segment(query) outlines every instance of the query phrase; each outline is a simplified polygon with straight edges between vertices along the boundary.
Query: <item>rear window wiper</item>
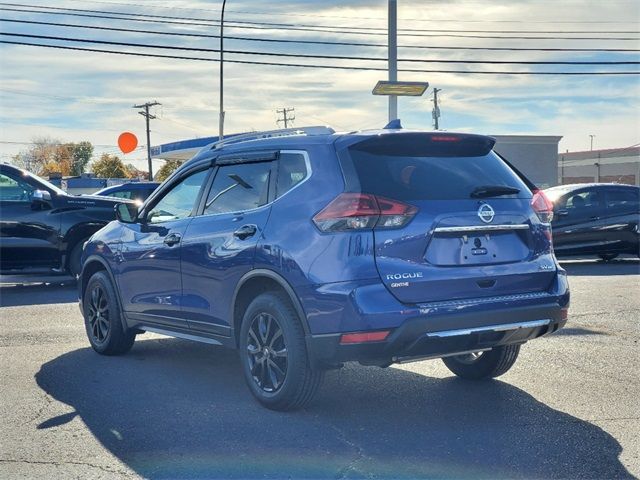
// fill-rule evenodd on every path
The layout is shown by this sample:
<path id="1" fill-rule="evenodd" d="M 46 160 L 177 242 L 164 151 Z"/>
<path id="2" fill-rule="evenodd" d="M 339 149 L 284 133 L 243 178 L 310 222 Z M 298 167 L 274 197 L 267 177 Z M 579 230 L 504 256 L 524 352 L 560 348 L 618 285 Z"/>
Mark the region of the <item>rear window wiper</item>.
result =
<path id="1" fill-rule="evenodd" d="M 521 191 L 516 188 L 502 185 L 488 185 L 484 186 L 480 186 L 474 189 L 470 194 L 470 198 L 480 198 L 495 197 L 505 195 L 517 194 Z"/>

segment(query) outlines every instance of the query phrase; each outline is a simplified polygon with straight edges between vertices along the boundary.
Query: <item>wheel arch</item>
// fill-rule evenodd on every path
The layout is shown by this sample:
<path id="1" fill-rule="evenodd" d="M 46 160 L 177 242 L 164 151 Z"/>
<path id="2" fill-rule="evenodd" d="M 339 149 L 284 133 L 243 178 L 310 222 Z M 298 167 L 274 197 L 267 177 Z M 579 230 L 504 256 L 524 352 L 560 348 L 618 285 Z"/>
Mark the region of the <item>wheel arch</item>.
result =
<path id="1" fill-rule="evenodd" d="M 64 262 L 64 267 L 69 268 L 69 261 L 74 247 L 84 240 L 86 240 L 99 230 L 105 226 L 108 222 L 89 222 L 87 223 L 83 223 L 77 224 L 67 231 L 63 241 L 64 248 L 62 253 L 65 255 Z"/>
<path id="2" fill-rule="evenodd" d="M 96 255 L 92 255 L 86 259 L 82 267 L 82 271 L 78 279 L 79 285 L 79 293 L 81 301 L 83 302 L 89 279 L 96 273 L 103 270 L 109 278 L 116 294 L 116 300 L 120 312 L 120 316 L 123 327 L 125 330 L 129 328 L 125 318 L 118 286 L 112 271 L 107 261 L 101 257 Z"/>
<path id="3" fill-rule="evenodd" d="M 232 298 L 231 307 L 231 333 L 237 347 L 238 347 L 240 326 L 244 312 L 253 298 L 262 293 L 268 291 L 279 291 L 284 293 L 288 298 L 301 321 L 303 329 L 306 336 L 310 333 L 305 312 L 302 305 L 293 288 L 282 276 L 272 270 L 264 269 L 256 269 L 250 271 L 241 278 L 237 285 Z"/>

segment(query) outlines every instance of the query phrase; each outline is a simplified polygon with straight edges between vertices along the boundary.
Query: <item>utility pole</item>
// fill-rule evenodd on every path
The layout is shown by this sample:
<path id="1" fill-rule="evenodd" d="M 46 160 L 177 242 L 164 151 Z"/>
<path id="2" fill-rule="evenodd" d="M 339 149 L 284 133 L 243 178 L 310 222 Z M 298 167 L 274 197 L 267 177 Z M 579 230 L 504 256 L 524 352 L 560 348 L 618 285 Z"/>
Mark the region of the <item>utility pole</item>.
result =
<path id="1" fill-rule="evenodd" d="M 152 165 L 151 154 L 150 131 L 150 120 L 158 118 L 156 116 L 149 113 L 149 108 L 155 106 L 161 105 L 159 102 L 156 101 L 152 102 L 148 102 L 139 105 L 135 105 L 132 107 L 137 109 L 142 108 L 143 110 L 137 112 L 146 118 L 146 123 L 147 152 L 148 168 L 149 181 L 153 181 Z"/>
<path id="2" fill-rule="evenodd" d="M 590 140 L 590 150 L 593 151 L 593 142 L 595 135 L 591 134 L 590 136 L 589 134 Z"/>
<path id="3" fill-rule="evenodd" d="M 284 123 L 284 128 L 287 129 L 290 122 L 294 122 L 292 121 L 295 120 L 295 115 L 289 115 L 294 112 L 295 112 L 295 108 L 291 107 L 291 108 L 284 107 L 281 109 L 277 109 L 276 112 L 278 115 L 277 124 Z M 280 118 L 280 114 L 282 114 L 282 119 Z"/>
<path id="4" fill-rule="evenodd" d="M 439 130 L 439 124 L 440 110 L 438 104 L 438 98 L 437 96 L 438 92 L 442 91 L 442 89 L 434 88 L 433 95 L 433 99 L 434 105 L 432 113 L 433 118 L 434 122 L 434 128 L 435 130 Z"/>
<path id="5" fill-rule="evenodd" d="M 390 82 L 397 82 L 397 0 L 389 0 L 388 5 L 388 78 Z M 389 122 L 398 118 L 398 108 L 397 95 L 389 95 Z"/>
<path id="6" fill-rule="evenodd" d="M 224 39 L 224 16 L 226 4 L 226 0 L 223 0 L 220 22 L 220 51 L 219 88 L 219 136 L 218 140 L 221 141 L 224 137 L 224 122 L 225 118 L 224 105 L 224 45 L 223 41 Z"/>

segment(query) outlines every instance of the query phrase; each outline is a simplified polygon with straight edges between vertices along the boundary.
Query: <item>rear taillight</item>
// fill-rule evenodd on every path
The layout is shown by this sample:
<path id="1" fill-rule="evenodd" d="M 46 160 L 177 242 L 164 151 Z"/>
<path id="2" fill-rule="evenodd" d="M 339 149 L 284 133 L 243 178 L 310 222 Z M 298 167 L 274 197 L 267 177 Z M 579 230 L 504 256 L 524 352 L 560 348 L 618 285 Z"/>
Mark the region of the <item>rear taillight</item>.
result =
<path id="1" fill-rule="evenodd" d="M 533 197 L 531 201 L 531 206 L 538 216 L 541 222 L 546 223 L 550 223 L 553 218 L 553 204 L 545 194 L 540 190 L 535 190 Z"/>
<path id="2" fill-rule="evenodd" d="M 357 193 L 342 193 L 331 202 L 321 211 L 312 218 L 314 222 L 321 231 L 328 232 L 360 230 L 378 228 L 385 229 L 400 228 L 407 224 L 415 215 L 418 209 L 411 205 L 371 194 Z"/>

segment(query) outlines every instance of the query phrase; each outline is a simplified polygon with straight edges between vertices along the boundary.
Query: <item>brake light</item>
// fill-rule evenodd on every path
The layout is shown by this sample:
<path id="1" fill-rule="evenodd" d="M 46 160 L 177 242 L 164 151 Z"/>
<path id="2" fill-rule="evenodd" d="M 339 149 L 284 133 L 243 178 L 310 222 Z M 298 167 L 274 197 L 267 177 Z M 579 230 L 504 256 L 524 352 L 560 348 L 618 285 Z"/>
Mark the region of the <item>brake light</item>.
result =
<path id="1" fill-rule="evenodd" d="M 546 196 L 542 190 L 534 190 L 534 194 L 531 202 L 531 206 L 538 216 L 541 222 L 546 223 L 550 223 L 553 218 L 553 204 L 550 199 Z"/>
<path id="2" fill-rule="evenodd" d="M 431 141 L 436 142 L 458 142 L 462 139 L 461 138 L 457 136 L 450 136 L 441 135 L 437 136 L 431 136 Z"/>
<path id="3" fill-rule="evenodd" d="M 340 344 L 349 344 L 362 343 L 382 341 L 389 335 L 390 331 L 378 331 L 374 332 L 366 332 L 343 334 L 340 340 Z"/>
<path id="4" fill-rule="evenodd" d="M 360 230 L 378 228 L 387 229 L 403 227 L 414 217 L 418 210 L 417 208 L 399 201 L 389 199 L 371 194 L 359 193 L 342 193 L 332 201 L 321 211 L 312 218 L 314 222 L 321 231 L 328 232 Z"/>

